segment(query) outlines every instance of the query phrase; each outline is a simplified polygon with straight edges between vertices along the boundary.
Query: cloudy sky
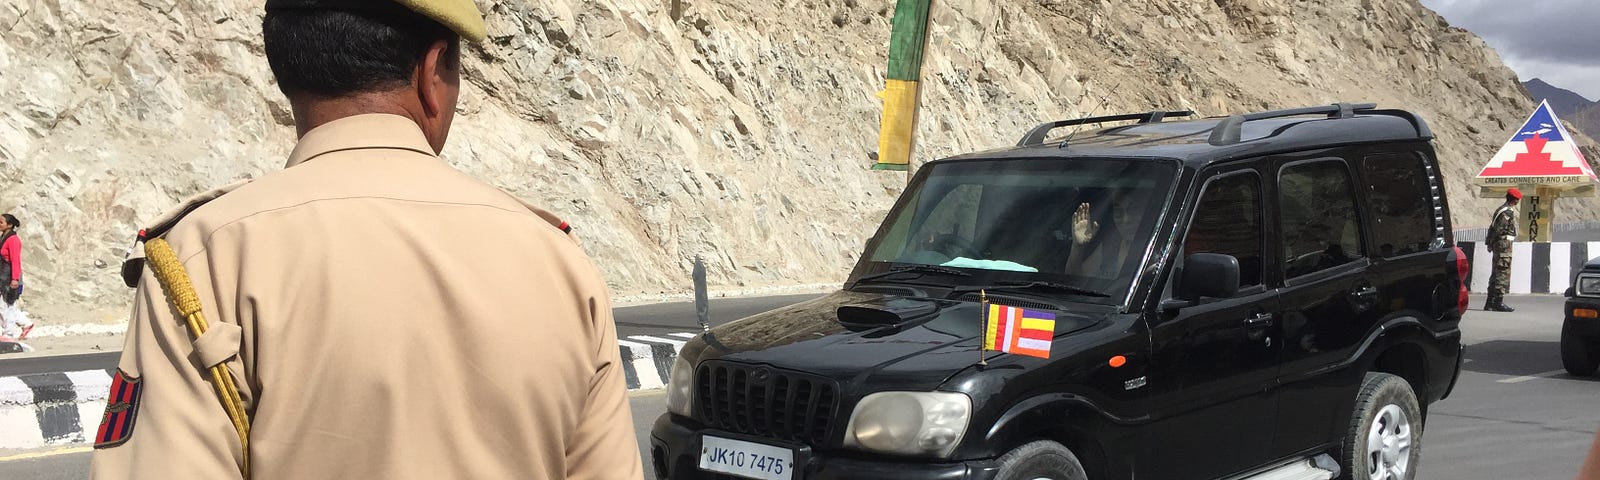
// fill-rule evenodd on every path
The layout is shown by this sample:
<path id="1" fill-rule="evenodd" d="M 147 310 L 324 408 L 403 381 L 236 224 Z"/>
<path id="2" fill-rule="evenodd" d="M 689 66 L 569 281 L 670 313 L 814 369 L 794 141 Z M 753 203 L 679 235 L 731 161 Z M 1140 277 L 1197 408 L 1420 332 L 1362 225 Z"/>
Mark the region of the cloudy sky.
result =
<path id="1" fill-rule="evenodd" d="M 1424 5 L 1440 14 L 1453 25 L 1467 29 L 1482 37 L 1497 50 L 1506 64 L 1518 73 L 1524 81 L 1538 77 L 1555 86 L 1571 90 L 1592 100 L 1600 100 L 1600 0 L 1420 0 Z"/>

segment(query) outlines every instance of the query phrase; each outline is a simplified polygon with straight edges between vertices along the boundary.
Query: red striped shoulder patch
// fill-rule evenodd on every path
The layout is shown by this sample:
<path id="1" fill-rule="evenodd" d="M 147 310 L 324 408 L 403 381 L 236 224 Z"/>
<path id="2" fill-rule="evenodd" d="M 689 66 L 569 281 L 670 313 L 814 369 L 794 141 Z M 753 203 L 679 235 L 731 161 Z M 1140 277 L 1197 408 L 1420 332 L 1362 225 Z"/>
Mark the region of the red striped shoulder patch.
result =
<path id="1" fill-rule="evenodd" d="M 106 448 L 118 446 L 126 442 L 132 435 L 142 391 L 142 379 L 132 377 L 119 369 L 113 377 L 107 406 L 95 438 L 94 448 Z"/>

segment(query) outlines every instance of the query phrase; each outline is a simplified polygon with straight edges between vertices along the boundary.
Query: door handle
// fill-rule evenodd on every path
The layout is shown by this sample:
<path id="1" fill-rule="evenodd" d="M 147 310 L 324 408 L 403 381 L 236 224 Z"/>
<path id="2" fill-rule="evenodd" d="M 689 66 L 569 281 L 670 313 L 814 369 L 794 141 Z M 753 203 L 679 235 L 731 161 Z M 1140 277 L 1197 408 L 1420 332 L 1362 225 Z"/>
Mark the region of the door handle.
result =
<path id="1" fill-rule="evenodd" d="M 1367 286 L 1353 291 L 1350 293 L 1356 298 L 1365 300 L 1377 295 L 1379 292 L 1375 287 Z"/>
<path id="2" fill-rule="evenodd" d="M 1246 328 L 1253 329 L 1257 329 L 1269 327 L 1274 323 L 1274 317 L 1272 314 L 1263 312 L 1264 313 L 1258 313 L 1245 319 L 1244 322 Z"/>

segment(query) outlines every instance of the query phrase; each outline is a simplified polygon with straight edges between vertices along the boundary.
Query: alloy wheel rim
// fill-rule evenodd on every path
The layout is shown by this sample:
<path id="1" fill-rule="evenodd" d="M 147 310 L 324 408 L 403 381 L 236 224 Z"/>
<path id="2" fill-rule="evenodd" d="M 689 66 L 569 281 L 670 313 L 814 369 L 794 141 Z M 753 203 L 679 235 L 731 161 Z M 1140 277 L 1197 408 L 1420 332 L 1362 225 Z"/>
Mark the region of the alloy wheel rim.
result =
<path id="1" fill-rule="evenodd" d="M 1412 429 L 1405 411 L 1396 405 L 1390 404 L 1383 407 L 1375 415 L 1368 433 L 1366 445 L 1367 472 L 1369 480 L 1405 480 L 1409 472 L 1412 443 Z"/>

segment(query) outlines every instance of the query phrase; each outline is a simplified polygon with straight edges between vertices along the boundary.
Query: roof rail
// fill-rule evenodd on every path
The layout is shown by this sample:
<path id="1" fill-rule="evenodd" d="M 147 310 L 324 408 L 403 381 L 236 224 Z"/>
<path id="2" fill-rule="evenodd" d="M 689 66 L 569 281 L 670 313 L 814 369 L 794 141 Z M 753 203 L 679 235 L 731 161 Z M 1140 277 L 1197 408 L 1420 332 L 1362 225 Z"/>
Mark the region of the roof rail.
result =
<path id="1" fill-rule="evenodd" d="M 1090 117 L 1068 120 L 1062 120 L 1040 124 L 1028 132 L 1022 140 L 1018 142 L 1017 147 L 1042 144 L 1050 131 L 1061 127 L 1088 124 L 1093 124 L 1118 121 L 1137 120 L 1140 124 L 1161 122 L 1165 117 L 1185 117 L 1195 115 L 1192 111 L 1187 110 L 1173 111 L 1165 111 L 1157 110 L 1143 113 Z"/>
<path id="2" fill-rule="evenodd" d="M 1418 115 L 1409 111 L 1393 109 L 1380 109 L 1374 110 L 1364 111 L 1360 113 L 1371 115 L 1384 115 L 1398 117 L 1409 121 L 1413 125 L 1417 132 L 1419 138 L 1424 139 L 1433 139 L 1435 137 L 1427 123 Z"/>
<path id="3" fill-rule="evenodd" d="M 1213 129 L 1208 141 L 1211 145 L 1221 146 L 1240 143 L 1243 123 L 1249 121 L 1305 115 L 1326 114 L 1329 119 L 1352 118 L 1357 111 L 1369 111 L 1375 109 L 1377 105 L 1373 103 L 1352 104 L 1347 102 L 1329 105 L 1279 110 L 1231 116 L 1223 120 Z"/>

